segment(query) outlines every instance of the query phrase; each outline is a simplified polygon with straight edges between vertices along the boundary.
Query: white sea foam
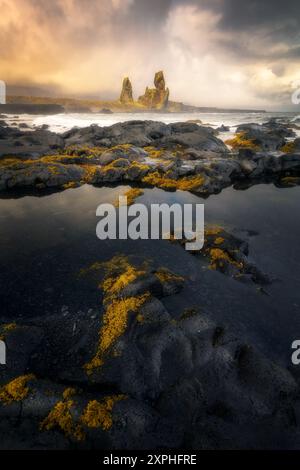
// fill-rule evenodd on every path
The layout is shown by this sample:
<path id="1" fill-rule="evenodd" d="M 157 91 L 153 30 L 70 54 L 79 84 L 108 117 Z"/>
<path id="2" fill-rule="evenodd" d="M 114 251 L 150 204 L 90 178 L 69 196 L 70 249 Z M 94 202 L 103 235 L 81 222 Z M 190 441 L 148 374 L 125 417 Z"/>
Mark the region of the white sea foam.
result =
<path id="1" fill-rule="evenodd" d="M 202 124 L 217 128 L 223 124 L 230 127 L 230 133 L 234 133 L 237 125 L 250 122 L 261 123 L 268 121 L 271 117 L 282 117 L 292 120 L 298 113 L 254 113 L 256 112 L 240 113 L 236 113 L 115 113 L 111 114 L 89 113 L 68 113 L 53 115 L 29 115 L 25 114 L 17 116 L 13 116 L 6 119 L 11 125 L 12 122 L 21 123 L 25 123 L 32 128 L 44 125 L 48 125 L 50 130 L 54 132 L 63 132 L 74 127 L 86 127 L 92 124 L 96 124 L 100 126 L 109 126 L 118 122 L 123 122 L 133 120 L 153 120 L 163 122 L 167 124 L 177 122 L 183 122 L 191 120 L 195 121 L 200 120 Z M 229 133 L 224 133 L 227 139 Z M 222 138 L 223 133 L 219 135 Z"/>

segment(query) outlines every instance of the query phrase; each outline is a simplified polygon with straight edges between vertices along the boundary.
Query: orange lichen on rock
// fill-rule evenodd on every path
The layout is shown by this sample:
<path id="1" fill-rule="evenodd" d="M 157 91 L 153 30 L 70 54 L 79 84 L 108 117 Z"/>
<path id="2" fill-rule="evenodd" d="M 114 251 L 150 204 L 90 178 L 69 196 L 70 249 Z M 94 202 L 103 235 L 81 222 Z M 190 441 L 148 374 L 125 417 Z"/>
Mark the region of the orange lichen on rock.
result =
<path id="1" fill-rule="evenodd" d="M 0 340 L 4 340 L 7 334 L 13 331 L 17 328 L 17 324 L 14 322 L 10 323 L 2 324 L 0 326 Z"/>
<path id="2" fill-rule="evenodd" d="M 95 176 L 96 172 L 98 171 L 98 167 L 95 165 L 89 165 L 85 164 L 80 166 L 83 168 L 84 168 L 85 172 L 83 180 L 83 182 L 87 182 L 88 183 L 92 181 Z"/>
<path id="3" fill-rule="evenodd" d="M 68 437 L 73 438 L 78 441 L 84 440 L 85 436 L 81 426 L 74 422 L 71 410 L 74 405 L 74 400 L 66 400 L 57 402 L 46 418 L 42 421 L 40 429 L 49 431 L 56 428 L 60 430 Z"/>
<path id="4" fill-rule="evenodd" d="M 137 268 L 130 264 L 127 257 L 123 255 L 116 255 L 110 260 L 106 262 L 100 263 L 100 267 L 104 269 L 105 273 L 104 279 L 100 285 L 104 292 L 105 296 L 105 300 L 111 299 L 113 297 L 129 284 L 135 281 L 139 277 L 145 274 L 145 268 Z"/>
<path id="5" fill-rule="evenodd" d="M 126 330 L 127 326 L 128 314 L 131 312 L 136 313 L 150 296 L 149 292 L 139 296 L 126 298 L 112 301 L 108 306 L 104 315 L 103 324 L 100 333 L 100 338 L 99 347 L 102 352 L 106 352 L 109 348 Z"/>
<path id="6" fill-rule="evenodd" d="M 76 182 L 69 182 L 63 185 L 64 190 L 65 189 L 70 189 L 78 187 L 78 183 Z"/>
<path id="7" fill-rule="evenodd" d="M 172 272 L 166 268 L 162 268 L 164 267 L 160 268 L 155 272 L 156 277 L 161 281 L 159 282 L 163 283 L 175 281 L 184 281 L 184 279 L 183 277 Z"/>
<path id="8" fill-rule="evenodd" d="M 298 186 L 300 183 L 300 177 L 286 176 L 288 177 L 283 177 L 280 181 L 281 184 L 288 186 L 295 187 L 293 186 Z"/>
<path id="9" fill-rule="evenodd" d="M 296 148 L 295 143 L 293 141 L 289 141 L 291 142 L 287 142 L 284 146 L 282 146 L 280 150 L 285 153 L 291 153 L 295 152 Z"/>
<path id="10" fill-rule="evenodd" d="M 210 226 L 205 229 L 205 236 L 214 236 L 219 234 L 224 230 L 220 227 L 216 226 Z"/>
<path id="11" fill-rule="evenodd" d="M 107 308 L 103 318 L 103 325 L 100 330 L 98 348 L 96 353 L 92 360 L 89 363 L 85 364 L 85 369 L 89 375 L 92 373 L 94 369 L 102 366 L 104 362 L 103 356 L 107 353 L 110 348 L 121 335 L 125 333 L 127 327 L 128 315 L 131 313 L 136 313 L 139 309 L 146 301 L 150 295 L 148 292 L 143 295 L 112 300 L 112 301 Z"/>
<path id="12" fill-rule="evenodd" d="M 144 192 L 142 189 L 136 188 L 131 188 L 122 195 L 127 197 L 127 206 L 129 206 L 133 204 L 137 198 L 144 194 Z M 119 198 L 115 203 L 115 207 L 119 207 Z"/>
<path id="13" fill-rule="evenodd" d="M 218 237 L 214 240 L 214 244 L 216 245 L 220 245 L 224 243 L 225 239 L 222 237 Z"/>
<path id="14" fill-rule="evenodd" d="M 238 268 L 242 268 L 243 267 L 242 263 L 239 263 L 232 258 L 227 252 L 219 248 L 213 248 L 209 250 L 210 264 L 210 268 L 215 270 L 218 266 L 222 267 L 226 262 L 233 265 Z"/>
<path id="15" fill-rule="evenodd" d="M 190 191 L 195 190 L 200 187 L 204 184 L 205 180 L 204 176 L 200 175 L 189 176 L 181 178 L 177 180 L 170 177 L 166 174 L 162 174 L 157 171 L 150 173 L 143 178 L 143 182 L 163 189 Z"/>
<path id="16" fill-rule="evenodd" d="M 227 139 L 224 144 L 230 145 L 232 148 L 236 149 L 243 148 L 249 148 L 255 150 L 260 150 L 260 145 L 256 144 L 254 139 L 249 139 L 247 138 L 247 134 L 244 132 L 239 132 L 231 139 Z"/>
<path id="17" fill-rule="evenodd" d="M 88 374 L 92 373 L 94 369 L 102 366 L 104 362 L 104 357 L 111 347 L 120 336 L 126 332 L 128 317 L 130 313 L 138 313 L 140 308 L 147 300 L 150 296 L 149 292 L 136 296 L 130 296 L 126 297 L 122 296 L 122 290 L 128 285 L 133 282 L 139 277 L 145 274 L 144 269 L 134 267 L 129 262 L 127 257 L 122 255 L 117 255 L 110 260 L 99 265 L 104 269 L 105 273 L 104 278 L 100 285 L 104 293 L 104 298 L 105 312 L 103 316 L 103 323 L 99 333 L 99 340 L 96 353 L 92 360 L 84 366 Z"/>
<path id="18" fill-rule="evenodd" d="M 68 399 L 72 397 L 72 396 L 76 394 L 76 389 L 72 387 L 69 387 L 65 389 L 63 393 L 63 398 L 67 400 Z"/>
<path id="19" fill-rule="evenodd" d="M 106 397 L 102 402 L 95 400 L 90 401 L 84 411 L 80 419 L 82 423 L 86 426 L 90 428 L 101 428 L 104 430 L 108 430 L 112 427 L 113 423 L 112 413 L 114 405 L 121 400 L 126 399 L 126 395 L 114 395 Z"/>
<path id="20" fill-rule="evenodd" d="M 28 375 L 19 376 L 0 388 L 0 400 L 3 404 L 8 405 L 14 402 L 24 400 L 28 395 L 30 391 L 29 387 L 26 386 L 28 382 L 35 379 L 35 376 L 32 374 L 26 374 Z"/>

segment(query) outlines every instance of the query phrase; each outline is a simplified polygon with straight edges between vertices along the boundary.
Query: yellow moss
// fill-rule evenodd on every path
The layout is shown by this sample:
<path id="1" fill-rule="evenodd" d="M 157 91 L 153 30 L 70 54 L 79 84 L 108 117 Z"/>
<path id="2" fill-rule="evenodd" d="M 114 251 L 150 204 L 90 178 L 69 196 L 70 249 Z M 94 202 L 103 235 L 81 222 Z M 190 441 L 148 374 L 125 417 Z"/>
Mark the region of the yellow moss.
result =
<path id="1" fill-rule="evenodd" d="M 47 168 L 50 172 L 51 174 L 55 175 L 59 175 L 60 173 L 59 167 L 56 165 L 48 165 Z"/>
<path id="2" fill-rule="evenodd" d="M 292 153 L 294 152 L 296 148 L 295 143 L 290 141 L 291 142 L 287 142 L 284 146 L 282 146 L 280 150 L 285 153 Z"/>
<path id="3" fill-rule="evenodd" d="M 0 166 L 10 166 L 21 163 L 25 163 L 24 161 L 14 157 L 9 157 L 1 159 L 0 160 Z"/>
<path id="4" fill-rule="evenodd" d="M 124 399 L 127 397 L 124 395 L 116 395 L 107 397 L 101 402 L 94 400 L 89 402 L 82 415 L 80 419 L 82 423 L 86 426 L 90 428 L 101 428 L 104 430 L 108 430 L 112 427 L 113 423 L 112 413 L 114 405 L 119 401 Z"/>
<path id="5" fill-rule="evenodd" d="M 72 387 L 69 387 L 65 389 L 63 393 L 63 398 L 67 400 L 68 399 L 72 397 L 72 396 L 76 394 L 76 389 Z"/>
<path id="6" fill-rule="evenodd" d="M 15 322 L 11 322 L 13 323 L 5 324 L 0 325 L 0 340 L 4 340 L 8 332 L 9 333 L 17 328 L 17 324 Z"/>
<path id="7" fill-rule="evenodd" d="M 1 325 L 1 330 L 3 330 L 5 332 L 9 332 L 14 330 L 18 327 L 17 326 L 16 322 L 14 322 L 10 323 Z"/>
<path id="8" fill-rule="evenodd" d="M 133 161 L 130 166 L 130 168 L 134 168 L 135 167 L 141 170 L 142 171 L 146 171 L 150 170 L 151 167 L 148 165 L 137 161 Z"/>
<path id="9" fill-rule="evenodd" d="M 27 383 L 35 378 L 34 374 L 28 374 L 16 378 L 12 380 L 12 381 L 5 385 L 0 388 L 0 402 L 2 402 L 6 405 L 10 404 L 16 401 L 20 401 L 26 398 L 30 391 L 28 387 L 27 388 Z"/>
<path id="10" fill-rule="evenodd" d="M 157 171 L 150 173 L 143 178 L 143 182 L 144 182 L 153 186 L 166 189 L 177 189 L 177 181 L 173 179 L 169 178 L 167 178 L 162 175 Z"/>
<path id="11" fill-rule="evenodd" d="M 100 340 L 99 345 L 100 349 L 103 353 L 107 351 L 114 342 L 126 331 L 128 318 L 128 314 L 131 312 L 137 312 L 142 305 L 146 302 L 150 295 L 148 292 L 139 296 L 126 298 L 122 299 L 114 300 L 109 304 L 104 315 L 103 326 L 100 331 Z"/>
<path id="12" fill-rule="evenodd" d="M 290 186 L 296 186 L 300 184 L 300 177 L 283 177 L 280 181 L 282 184 Z"/>
<path id="13" fill-rule="evenodd" d="M 138 197 L 144 194 L 144 191 L 138 188 L 132 188 L 127 191 L 123 195 L 127 197 L 127 206 L 129 206 L 133 204 Z M 119 198 L 115 203 L 115 207 L 119 207 Z"/>
<path id="14" fill-rule="evenodd" d="M 246 132 L 239 132 L 231 139 L 226 139 L 225 143 L 235 149 L 244 148 L 249 148 L 255 150 L 259 150 L 260 146 L 256 144 L 254 140 L 252 139 L 247 139 L 246 136 Z"/>
<path id="15" fill-rule="evenodd" d="M 95 369 L 97 369 L 101 368 L 104 364 L 104 360 L 100 357 L 101 355 L 101 351 L 97 350 L 96 354 L 91 360 L 91 361 L 85 364 L 84 367 L 85 370 L 88 375 L 91 375 Z"/>
<path id="16" fill-rule="evenodd" d="M 112 147 L 111 146 L 111 150 L 117 149 L 124 150 L 128 150 L 132 148 L 133 146 L 134 145 L 127 143 L 123 143 L 125 144 L 119 144 Z"/>
<path id="17" fill-rule="evenodd" d="M 160 280 L 161 283 L 163 283 L 175 281 L 184 281 L 184 279 L 183 277 L 176 274 L 175 274 L 166 268 L 159 268 L 155 273 L 156 277 Z"/>
<path id="18" fill-rule="evenodd" d="M 144 316 L 144 314 L 143 316 L 140 312 L 136 317 L 136 319 L 139 323 L 143 323 L 145 319 Z"/>
<path id="19" fill-rule="evenodd" d="M 106 277 L 101 285 L 106 296 L 109 295 L 110 298 L 119 292 L 125 287 L 129 284 L 133 282 L 139 277 L 145 273 L 145 271 L 139 270 L 134 267 L 129 265 L 124 272 L 116 277 Z"/>
<path id="20" fill-rule="evenodd" d="M 100 286 L 103 290 L 104 298 L 105 312 L 103 316 L 103 323 L 99 333 L 99 340 L 97 350 L 95 355 L 89 363 L 85 364 L 84 368 L 88 374 L 91 374 L 95 368 L 101 367 L 104 363 L 104 356 L 119 337 L 126 331 L 129 312 L 138 314 L 139 309 L 146 301 L 150 295 L 149 291 L 143 294 L 135 297 L 120 297 L 122 291 L 125 287 L 133 282 L 139 277 L 145 274 L 146 270 L 142 267 L 138 269 L 130 264 L 127 257 L 123 255 L 116 255 L 111 260 L 101 263 L 95 263 L 84 271 L 84 273 L 104 269 L 105 274 Z"/>
<path id="21" fill-rule="evenodd" d="M 220 227 L 216 226 L 210 226 L 205 229 L 205 236 L 214 236 L 219 234 L 224 230 Z"/>
<path id="22" fill-rule="evenodd" d="M 128 316 L 130 312 L 134 313 L 138 312 L 139 308 L 146 302 L 150 295 L 149 292 L 139 296 L 113 300 L 107 307 L 103 319 L 103 325 L 100 330 L 98 348 L 94 357 L 90 362 L 85 365 L 85 369 L 89 375 L 94 369 L 102 366 L 104 362 L 103 357 L 105 354 L 120 336 L 125 333 L 127 326 Z"/>
<path id="23" fill-rule="evenodd" d="M 143 267 L 139 269 L 130 264 L 127 257 L 123 255 L 116 255 L 110 260 L 106 262 L 100 263 L 100 267 L 104 269 L 105 273 L 104 279 L 100 286 L 103 289 L 106 299 L 111 298 L 121 291 L 125 287 L 130 283 L 134 282 L 137 278 L 145 274 L 145 270 Z"/>
<path id="24" fill-rule="evenodd" d="M 143 178 L 143 182 L 163 189 L 169 189 L 173 190 L 177 189 L 185 191 L 192 191 L 203 185 L 205 178 L 201 175 L 197 175 L 185 177 L 176 180 L 160 173 L 157 171 L 150 173 Z"/>
<path id="25" fill-rule="evenodd" d="M 144 147 L 144 149 L 148 154 L 149 157 L 153 159 L 159 159 L 163 156 L 166 151 L 161 149 L 158 149 L 152 146 L 146 146 L 148 147 Z"/>
<path id="26" fill-rule="evenodd" d="M 242 264 L 237 262 L 232 258 L 231 258 L 229 254 L 223 250 L 219 248 L 213 248 L 209 250 L 210 264 L 210 268 L 216 270 L 219 264 L 219 266 L 223 266 L 225 262 L 227 262 L 237 267 L 238 268 L 242 268 Z"/>
<path id="27" fill-rule="evenodd" d="M 214 240 L 214 244 L 217 245 L 223 244 L 225 240 L 223 237 L 218 237 Z"/>
<path id="28" fill-rule="evenodd" d="M 87 182 L 87 183 L 91 181 L 95 175 L 98 169 L 98 166 L 94 165 L 90 165 L 84 164 L 80 166 L 83 168 L 84 168 L 85 172 L 83 180 L 83 182 Z"/>
<path id="29" fill-rule="evenodd" d="M 78 183 L 74 182 L 69 182 L 63 185 L 64 190 L 65 189 L 67 189 L 76 188 L 78 185 Z"/>
<path id="30" fill-rule="evenodd" d="M 71 410 L 74 405 L 74 401 L 70 400 L 65 401 L 60 401 L 55 404 L 53 408 L 48 415 L 43 421 L 40 426 L 42 430 L 46 430 L 48 431 L 57 428 L 61 430 L 68 437 L 74 438 L 79 441 L 83 440 L 85 437 L 83 430 L 79 424 L 74 423 L 72 415 Z"/>

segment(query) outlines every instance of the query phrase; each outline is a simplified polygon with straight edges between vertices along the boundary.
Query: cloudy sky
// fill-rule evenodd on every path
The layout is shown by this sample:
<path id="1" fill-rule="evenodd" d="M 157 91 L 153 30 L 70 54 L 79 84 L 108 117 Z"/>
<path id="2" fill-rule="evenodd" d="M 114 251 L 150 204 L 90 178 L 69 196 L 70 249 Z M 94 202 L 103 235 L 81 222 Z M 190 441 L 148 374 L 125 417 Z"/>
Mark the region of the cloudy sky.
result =
<path id="1" fill-rule="evenodd" d="M 0 0 L 0 79 L 5 80 L 8 85 L 20 85 L 34 87 L 49 91 L 57 95 L 114 98 L 119 94 L 122 76 L 129 76 L 133 84 L 135 97 L 142 93 L 146 85 L 151 85 L 155 71 L 163 69 L 171 94 L 171 99 L 201 106 L 260 107 L 276 109 L 291 108 L 291 95 L 295 81 L 300 80 L 300 0 L 44 0 Z"/>

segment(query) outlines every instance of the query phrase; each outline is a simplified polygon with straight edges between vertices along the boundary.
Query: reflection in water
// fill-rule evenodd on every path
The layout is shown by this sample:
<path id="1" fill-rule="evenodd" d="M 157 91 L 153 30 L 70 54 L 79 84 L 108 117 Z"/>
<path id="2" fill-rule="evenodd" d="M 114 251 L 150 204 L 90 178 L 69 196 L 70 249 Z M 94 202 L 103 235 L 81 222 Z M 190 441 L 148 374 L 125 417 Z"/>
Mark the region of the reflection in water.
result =
<path id="1" fill-rule="evenodd" d="M 205 203 L 205 223 L 219 224 L 248 240 L 250 244 L 250 258 L 264 271 L 277 279 L 268 289 L 269 297 L 263 298 L 253 287 L 243 286 L 220 275 L 205 271 L 198 259 L 166 241 L 98 240 L 95 233 L 97 221 L 96 209 L 99 204 L 105 202 L 113 203 L 120 193 L 124 193 L 129 187 L 103 188 L 85 186 L 42 197 L 27 196 L 17 199 L 0 199 L 0 291 L 2 311 L 1 315 L 9 318 L 32 317 L 60 312 L 66 306 L 78 310 L 98 309 L 102 294 L 78 276 L 80 269 L 97 260 L 106 260 L 120 251 L 144 258 L 148 257 L 158 264 L 163 262 L 187 275 L 191 280 L 191 294 L 195 301 L 209 306 L 209 311 L 224 320 L 247 325 L 246 331 L 254 328 L 263 332 L 263 341 L 267 342 L 266 334 L 277 338 L 277 329 L 283 341 L 289 342 L 296 329 L 300 330 L 300 222 L 298 217 L 300 206 L 300 188 L 282 189 L 263 184 L 241 192 L 229 188 L 204 200 L 187 192 L 168 192 L 158 189 L 146 189 L 138 201 L 146 204 L 155 203 Z M 237 301 L 237 305 L 248 303 L 247 307 L 234 307 L 230 296 L 238 298 L 240 289 L 248 289 L 247 296 Z M 224 302 L 223 310 L 214 306 L 212 302 Z M 219 293 L 224 289 L 223 297 L 214 295 L 217 288 Z M 257 306 L 249 308 L 250 302 Z M 286 338 L 281 334 L 286 329 Z"/>

